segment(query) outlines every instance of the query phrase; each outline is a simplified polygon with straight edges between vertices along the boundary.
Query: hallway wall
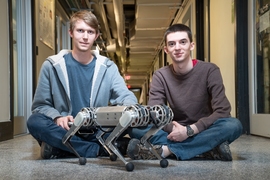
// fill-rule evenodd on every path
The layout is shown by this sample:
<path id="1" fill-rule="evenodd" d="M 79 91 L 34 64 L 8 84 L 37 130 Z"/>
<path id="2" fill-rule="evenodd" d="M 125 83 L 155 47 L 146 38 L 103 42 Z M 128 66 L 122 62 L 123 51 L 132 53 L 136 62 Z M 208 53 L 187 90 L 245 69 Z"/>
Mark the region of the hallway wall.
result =
<path id="1" fill-rule="evenodd" d="M 40 20 L 40 6 L 44 1 L 39 0 L 35 0 L 35 10 L 36 16 L 35 20 L 36 34 L 36 45 L 38 48 L 38 53 L 36 57 L 36 77 L 35 82 L 37 83 L 39 75 L 39 72 L 42 64 L 48 56 L 50 56 L 55 54 L 55 41 L 53 41 L 53 48 L 48 46 L 44 42 L 40 40 L 40 30 L 43 25 L 44 27 L 44 24 L 43 23 L 41 27 Z M 51 0 L 52 7 L 54 10 L 55 5 L 55 0 Z M 54 20 L 54 11 L 52 12 L 53 22 Z M 53 28 L 55 29 L 55 25 Z"/>
<path id="2" fill-rule="evenodd" d="M 221 71 L 224 83 L 227 96 L 231 104 L 232 109 L 231 113 L 234 118 L 236 113 L 235 90 L 235 52 L 234 25 L 235 27 L 234 17 L 233 1 L 222 1 L 210 0 L 210 61 L 214 63 L 219 66 Z"/>

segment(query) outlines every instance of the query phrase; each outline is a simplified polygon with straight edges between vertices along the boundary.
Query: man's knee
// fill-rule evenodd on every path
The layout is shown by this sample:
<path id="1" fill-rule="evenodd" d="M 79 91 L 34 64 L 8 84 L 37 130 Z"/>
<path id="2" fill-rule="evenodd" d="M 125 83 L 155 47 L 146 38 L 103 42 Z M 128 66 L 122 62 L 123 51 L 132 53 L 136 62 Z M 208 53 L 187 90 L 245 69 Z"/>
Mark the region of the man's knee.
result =
<path id="1" fill-rule="evenodd" d="M 234 124 L 234 127 L 233 125 L 234 130 L 234 134 L 235 138 L 239 138 L 238 137 L 243 134 L 243 127 L 241 122 L 239 121 L 241 120 L 239 120 L 235 118 L 234 117 L 234 122 L 233 120 Z"/>
<path id="2" fill-rule="evenodd" d="M 242 133 L 243 128 L 241 123 L 238 119 L 234 118 L 223 118 L 225 119 L 220 119 L 220 123 L 222 130 L 222 132 L 226 132 L 226 135 L 228 139 L 227 139 L 230 143 L 239 137 Z"/>
<path id="3" fill-rule="evenodd" d="M 232 130 L 241 131 L 242 129 L 242 125 L 241 123 L 238 119 L 234 118 L 220 118 L 222 119 L 218 119 L 214 124 L 215 124 L 222 127 L 222 129 Z"/>
<path id="4" fill-rule="evenodd" d="M 228 130 L 234 130 L 234 132 L 241 133 L 242 133 L 242 130 L 243 128 L 241 123 L 238 119 L 234 118 L 228 118 L 227 122 L 227 126 Z"/>
<path id="5" fill-rule="evenodd" d="M 27 124 L 27 127 L 31 133 L 31 130 L 37 130 L 41 128 L 43 128 L 53 121 L 48 117 L 45 116 L 45 115 L 37 113 L 33 114 L 28 118 Z"/>

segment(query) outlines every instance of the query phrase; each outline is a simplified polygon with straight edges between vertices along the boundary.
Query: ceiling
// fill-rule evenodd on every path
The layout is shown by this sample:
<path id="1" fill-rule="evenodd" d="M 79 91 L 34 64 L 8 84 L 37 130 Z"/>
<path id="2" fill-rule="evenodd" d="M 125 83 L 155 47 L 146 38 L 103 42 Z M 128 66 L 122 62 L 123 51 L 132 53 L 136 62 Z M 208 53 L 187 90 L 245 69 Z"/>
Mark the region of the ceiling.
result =
<path id="1" fill-rule="evenodd" d="M 118 66 L 121 74 L 125 77 L 127 85 L 131 86 L 131 88 L 140 88 L 147 80 L 157 56 L 162 48 L 163 36 L 165 31 L 174 21 L 179 14 L 181 8 L 187 0 L 107 0 L 58 0 L 65 10 L 69 15 L 76 11 L 87 9 L 92 11 L 97 17 L 99 21 L 101 34 L 100 38 L 96 41 L 101 51 L 100 53 L 107 56 L 115 62 Z"/>

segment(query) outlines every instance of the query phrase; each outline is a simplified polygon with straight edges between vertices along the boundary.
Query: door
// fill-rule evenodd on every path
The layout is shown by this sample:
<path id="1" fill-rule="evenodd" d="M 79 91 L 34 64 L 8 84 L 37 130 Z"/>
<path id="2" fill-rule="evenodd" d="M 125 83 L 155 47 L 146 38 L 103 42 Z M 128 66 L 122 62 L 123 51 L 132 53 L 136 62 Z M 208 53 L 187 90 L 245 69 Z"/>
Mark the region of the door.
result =
<path id="1" fill-rule="evenodd" d="M 256 135 L 270 137 L 270 0 L 253 0 L 249 2 L 249 56 L 250 78 L 251 85 L 250 86 L 250 133 Z"/>
<path id="2" fill-rule="evenodd" d="M 11 8 L 10 3 L 10 1 L 6 0 L 4 1 L 0 1 L 0 21 L 2 25 L 2 27 L 0 31 L 0 40 L 1 38 L 0 45 L 1 62 L 0 71 L 0 82 L 1 84 L 0 93 L 0 141 L 1 141 L 13 138 L 13 123 L 11 113 L 11 96 L 10 92 L 12 88 L 10 85 L 11 84 L 10 67 L 12 58 L 9 55 L 12 48 L 12 44 L 9 43 L 11 38 L 9 36 L 10 23 L 11 21 L 9 14 Z"/>

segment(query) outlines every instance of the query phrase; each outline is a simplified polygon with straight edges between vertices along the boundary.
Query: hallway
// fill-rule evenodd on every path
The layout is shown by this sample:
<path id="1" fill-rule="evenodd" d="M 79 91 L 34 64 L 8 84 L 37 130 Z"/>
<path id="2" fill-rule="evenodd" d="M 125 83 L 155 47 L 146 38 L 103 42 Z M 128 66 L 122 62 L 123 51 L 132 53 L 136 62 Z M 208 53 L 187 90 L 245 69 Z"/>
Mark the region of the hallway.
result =
<path id="1" fill-rule="evenodd" d="M 222 180 L 226 179 L 235 180 L 266 180 L 270 179 L 270 139 L 266 138 L 249 135 L 243 135 L 230 145 L 233 158 L 233 162 L 211 161 L 181 161 L 169 160 L 169 166 L 166 168 L 160 168 L 159 161 L 152 160 L 150 161 L 133 161 L 135 167 L 133 172 L 127 172 L 123 163 L 119 160 L 113 162 L 106 158 L 87 159 L 88 161 L 85 166 L 78 165 L 78 159 L 63 159 L 41 160 L 39 151 L 40 149 L 38 143 L 29 135 L 20 136 L 8 141 L 0 142 L 0 179 L 7 180 L 13 180 L 50 179 L 71 179 L 75 180 L 86 179 L 93 179 L 97 180 L 102 179 L 140 180 L 153 179 L 186 179 L 190 180 L 197 179 L 217 179 Z"/>

